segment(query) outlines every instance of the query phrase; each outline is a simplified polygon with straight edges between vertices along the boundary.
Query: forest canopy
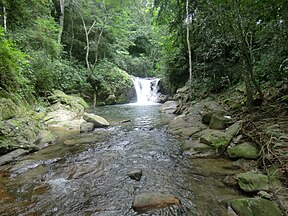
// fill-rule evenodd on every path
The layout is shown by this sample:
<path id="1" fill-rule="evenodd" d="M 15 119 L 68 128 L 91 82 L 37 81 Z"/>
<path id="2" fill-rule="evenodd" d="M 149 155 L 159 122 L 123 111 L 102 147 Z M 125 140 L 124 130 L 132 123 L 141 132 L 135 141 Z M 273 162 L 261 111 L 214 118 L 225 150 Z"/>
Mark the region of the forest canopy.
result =
<path id="1" fill-rule="evenodd" d="M 135 1 L 81 0 L 8 0 L 0 0 L 0 7 L 1 12 L 0 19 L 1 25 L 0 30 L 1 80 L 0 87 L 1 97 L 8 97 L 14 92 L 18 97 L 29 99 L 32 94 L 36 97 L 48 95 L 52 90 L 59 89 L 69 93 L 79 93 L 91 99 L 98 97 L 102 100 L 107 96 L 107 91 L 114 94 L 124 89 L 114 87 L 110 80 L 120 83 L 127 78 L 119 71 L 124 71 L 131 75 L 143 77 L 154 76 L 162 78 L 163 91 L 167 93 L 174 93 L 179 88 L 186 84 L 191 85 L 191 97 L 202 96 L 210 92 L 217 92 L 239 82 L 244 82 L 246 87 L 247 105 L 251 105 L 255 97 L 263 97 L 261 89 L 263 82 L 275 82 L 281 80 L 287 81 L 288 73 L 288 46 L 287 42 L 288 20 L 288 3 L 280 0 L 267 1 L 231 0 L 227 1 L 219 0 L 212 1 L 200 0 L 139 0 Z M 124 88 L 128 87 L 132 83 L 125 82 Z"/>

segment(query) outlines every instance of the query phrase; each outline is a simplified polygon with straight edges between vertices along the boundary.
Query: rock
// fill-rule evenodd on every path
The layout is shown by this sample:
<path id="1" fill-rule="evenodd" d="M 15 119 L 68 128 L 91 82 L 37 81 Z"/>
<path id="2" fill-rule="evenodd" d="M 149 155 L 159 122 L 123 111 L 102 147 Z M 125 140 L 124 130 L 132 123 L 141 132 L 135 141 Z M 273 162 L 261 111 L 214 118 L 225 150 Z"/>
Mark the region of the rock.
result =
<path id="1" fill-rule="evenodd" d="M 184 154 L 189 156 L 189 158 L 213 158 L 217 156 L 217 152 L 210 146 L 206 144 L 200 143 L 199 140 L 194 141 L 192 140 L 186 140 L 182 143 L 181 147 L 184 152 Z"/>
<path id="2" fill-rule="evenodd" d="M 214 115 L 214 112 L 207 112 L 203 114 L 202 117 L 202 122 L 207 125 L 209 125 L 211 120 L 212 115 Z"/>
<path id="3" fill-rule="evenodd" d="M 84 133 L 91 132 L 93 131 L 95 127 L 94 128 L 94 123 L 88 122 L 84 122 L 80 124 L 80 133 Z"/>
<path id="4" fill-rule="evenodd" d="M 128 176 L 132 179 L 138 181 L 140 181 L 142 176 L 142 170 L 134 170 L 130 172 L 129 171 Z"/>
<path id="5" fill-rule="evenodd" d="M 172 114 L 176 111 L 178 103 L 175 101 L 166 101 L 160 108 L 160 112 L 168 114 Z"/>
<path id="6" fill-rule="evenodd" d="M 2 121 L 0 121 L 0 155 L 5 154 L 13 150 L 20 148 L 25 149 L 30 151 L 34 151 L 38 149 L 38 148 L 34 143 L 39 132 L 41 127 L 40 123 L 34 119 L 29 117 L 23 117 L 19 118 L 13 118 L 8 120 Z"/>
<path id="7" fill-rule="evenodd" d="M 64 141 L 64 144 L 67 145 L 75 145 L 86 144 L 100 142 L 104 141 L 106 139 L 107 135 L 105 132 L 100 131 L 96 133 L 95 132 L 91 133 L 82 134 L 73 138 L 74 139 L 69 139 Z"/>
<path id="8" fill-rule="evenodd" d="M 197 133 L 203 130 L 203 128 L 199 127 L 183 127 L 185 128 L 181 128 L 174 130 L 169 130 L 170 133 L 176 135 L 178 135 L 184 137 L 190 137 L 196 133 Z"/>
<path id="9" fill-rule="evenodd" d="M 97 115 L 88 113 L 84 113 L 83 117 L 85 121 L 89 122 L 94 123 L 94 127 L 96 128 L 103 127 L 108 127 L 109 125 L 108 121 L 102 117 Z"/>
<path id="10" fill-rule="evenodd" d="M 239 199 L 232 200 L 231 199 L 230 204 L 233 210 L 240 216 L 280 216 L 283 214 L 282 213 L 278 206 L 274 202 L 261 198 L 241 198 Z"/>
<path id="11" fill-rule="evenodd" d="M 231 140 L 233 138 L 230 135 L 220 131 L 216 130 L 212 130 L 205 134 L 200 137 L 200 142 L 213 146 L 216 149 L 222 151 L 225 149 Z"/>
<path id="12" fill-rule="evenodd" d="M 226 128 L 227 124 L 227 122 L 231 119 L 229 119 L 222 115 L 218 114 L 213 114 L 211 118 L 211 120 L 209 124 L 209 128 L 211 129 L 222 130 Z"/>
<path id="13" fill-rule="evenodd" d="M 51 104 L 61 103 L 61 104 L 69 106 L 70 109 L 74 111 L 81 112 L 83 112 L 85 108 L 87 108 L 89 107 L 87 103 L 80 97 L 72 95 L 67 95 L 63 92 L 59 90 L 55 90 L 52 95 L 48 97 L 48 101 L 49 100 Z"/>
<path id="14" fill-rule="evenodd" d="M 241 129 L 241 127 L 242 127 L 240 122 L 236 122 L 228 128 L 226 129 L 225 133 L 230 134 L 228 135 L 234 136 L 238 134 Z"/>
<path id="15" fill-rule="evenodd" d="M 227 153 L 230 158 L 238 158 L 253 159 L 257 159 L 259 155 L 259 150 L 258 148 L 255 144 L 249 143 L 246 142 L 232 147 L 227 150 Z"/>
<path id="16" fill-rule="evenodd" d="M 233 175 L 228 175 L 230 176 L 226 176 L 223 180 L 223 183 L 228 186 L 234 187 L 237 186 L 237 181 L 235 176 Z"/>
<path id="17" fill-rule="evenodd" d="M 270 186 L 268 176 L 263 174 L 257 174 L 250 171 L 251 172 L 242 173 L 237 175 L 236 177 L 238 184 L 242 190 L 243 190 L 246 192 L 253 192 L 262 191 L 260 190 L 268 191 L 271 189 Z M 275 189 L 280 187 L 282 185 L 281 184 L 278 179 L 274 177 L 270 177 L 271 183 L 271 187 Z"/>
<path id="18" fill-rule="evenodd" d="M 0 98 L 0 121 L 9 119 L 16 116 L 16 115 L 18 111 L 16 104 L 10 99 L 2 98 Z"/>
<path id="19" fill-rule="evenodd" d="M 50 131 L 46 130 L 41 130 L 36 139 L 35 144 L 40 148 L 38 149 L 42 149 L 46 147 L 51 144 L 54 144 L 56 141 L 57 140 L 57 136 Z"/>
<path id="20" fill-rule="evenodd" d="M 259 191 L 257 194 L 259 197 L 267 199 L 272 199 L 272 195 L 265 191 Z"/>
<path id="21" fill-rule="evenodd" d="M 22 149 L 19 149 L 15 150 L 5 155 L 0 157 L 0 166 L 4 165 L 5 164 L 9 163 L 13 161 L 17 158 L 21 156 L 29 153 L 29 151 Z"/>
<path id="22" fill-rule="evenodd" d="M 151 192 L 152 193 L 145 193 L 138 195 L 135 196 L 132 204 L 132 208 L 136 211 L 145 211 L 151 209 L 159 208 L 163 208 L 172 205 L 178 205 L 180 204 L 180 200 L 176 197 L 174 195 L 168 194 L 155 193 Z"/>

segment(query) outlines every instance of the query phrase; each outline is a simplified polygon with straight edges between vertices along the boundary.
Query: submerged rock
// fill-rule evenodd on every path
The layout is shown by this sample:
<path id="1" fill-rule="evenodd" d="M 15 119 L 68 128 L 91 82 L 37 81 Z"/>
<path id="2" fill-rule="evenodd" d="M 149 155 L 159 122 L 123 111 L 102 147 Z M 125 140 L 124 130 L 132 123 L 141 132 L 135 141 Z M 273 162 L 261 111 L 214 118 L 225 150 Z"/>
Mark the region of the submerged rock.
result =
<path id="1" fill-rule="evenodd" d="M 259 155 L 259 151 L 258 147 L 254 144 L 250 143 L 243 143 L 232 147 L 227 150 L 227 153 L 230 158 L 238 158 L 253 159 L 257 159 Z"/>
<path id="2" fill-rule="evenodd" d="M 242 190 L 243 190 L 246 192 L 255 192 L 263 190 L 264 191 L 268 191 L 272 188 L 278 188 L 282 185 L 281 184 L 277 178 L 272 176 L 271 175 L 270 180 L 267 175 L 254 173 L 250 171 L 251 172 L 242 173 L 237 175 L 236 177 L 238 184 Z M 271 181 L 271 186 L 270 184 Z"/>
<path id="3" fill-rule="evenodd" d="M 282 215 L 281 211 L 278 206 L 274 202 L 261 198 L 256 197 L 258 198 L 243 198 L 232 200 L 230 201 L 230 205 L 235 212 L 240 216 L 280 216 Z"/>
<path id="4" fill-rule="evenodd" d="M 150 193 L 145 193 L 138 195 L 135 196 L 132 204 L 132 208 L 136 211 L 146 211 L 152 209 L 159 208 L 163 208 L 172 205 L 178 205 L 180 204 L 180 200 L 176 197 L 175 196 L 170 194 L 165 194 L 152 192 Z"/>
<path id="5" fill-rule="evenodd" d="M 107 120 L 100 116 L 94 114 L 88 113 L 84 113 L 83 117 L 85 121 L 89 122 L 94 123 L 94 127 L 107 127 L 109 126 L 109 122 Z"/>
<path id="6" fill-rule="evenodd" d="M 82 124 L 81 122 L 80 129 L 80 133 L 84 133 L 91 132 L 93 131 L 95 127 L 94 128 L 94 123 L 88 122 L 83 122 Z"/>
<path id="7" fill-rule="evenodd" d="M 0 166 L 11 162 L 15 160 L 17 158 L 21 156 L 29 153 L 29 151 L 22 149 L 19 149 L 15 150 L 5 155 L 0 157 Z"/>
<path id="8" fill-rule="evenodd" d="M 132 179 L 138 181 L 140 181 L 142 176 L 142 170 L 134 170 L 130 172 L 129 171 L 128 176 Z"/>

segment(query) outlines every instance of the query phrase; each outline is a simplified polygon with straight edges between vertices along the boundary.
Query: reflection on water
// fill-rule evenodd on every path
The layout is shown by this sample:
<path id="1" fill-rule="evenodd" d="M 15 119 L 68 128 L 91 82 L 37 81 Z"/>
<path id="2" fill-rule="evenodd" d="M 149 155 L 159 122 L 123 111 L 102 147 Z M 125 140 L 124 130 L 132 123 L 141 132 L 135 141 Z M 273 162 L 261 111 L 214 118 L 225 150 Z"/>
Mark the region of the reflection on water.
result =
<path id="1" fill-rule="evenodd" d="M 3 198 L 0 202 L 0 215 L 97 215 L 106 216 L 139 215 L 131 209 L 132 198 L 137 194 L 148 192 L 162 192 L 176 195 L 181 200 L 181 205 L 154 210 L 143 215 L 225 215 L 225 206 L 218 203 L 218 196 L 229 193 L 233 195 L 233 191 L 228 192 L 221 182 L 221 177 L 206 176 L 195 174 L 192 162 L 182 156 L 178 141 L 165 132 L 165 127 L 171 118 L 158 112 L 159 106 L 140 106 L 123 105 L 96 108 L 93 112 L 104 117 L 114 125 L 108 129 L 99 129 L 96 134 L 101 131 L 106 134 L 106 138 L 86 143 L 70 145 L 59 143 L 28 156 L 10 170 L 0 175 L 0 181 L 1 187 L 0 194 Z M 130 170 L 140 169 L 144 172 L 141 181 L 134 181 L 127 176 Z M 124 120 L 132 120 L 126 123 L 116 124 Z"/>

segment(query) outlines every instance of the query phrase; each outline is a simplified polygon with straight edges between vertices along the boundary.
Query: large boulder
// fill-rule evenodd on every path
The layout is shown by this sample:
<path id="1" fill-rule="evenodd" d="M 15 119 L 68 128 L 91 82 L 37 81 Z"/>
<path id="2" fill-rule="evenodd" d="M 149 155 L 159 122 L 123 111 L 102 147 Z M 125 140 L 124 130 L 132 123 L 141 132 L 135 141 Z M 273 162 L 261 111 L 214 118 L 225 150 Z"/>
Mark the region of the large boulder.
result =
<path id="1" fill-rule="evenodd" d="M 146 211 L 150 209 L 161 208 L 162 208 L 173 205 L 178 205 L 180 204 L 180 200 L 176 197 L 175 196 L 170 194 L 165 194 L 152 192 L 150 193 L 145 193 L 138 195 L 135 196 L 133 201 L 132 208 L 137 211 Z"/>
<path id="2" fill-rule="evenodd" d="M 34 119 L 29 117 L 23 117 L 21 118 L 13 118 L 8 120 L 2 121 L 0 121 L 0 155 L 5 154 L 13 150 L 20 148 L 30 151 L 34 151 L 38 149 L 38 148 L 34 143 L 39 132 L 41 127 L 40 123 Z"/>
<path id="3" fill-rule="evenodd" d="M 241 198 L 233 200 L 230 201 L 230 205 L 237 215 L 242 216 L 280 216 L 283 214 L 282 213 L 278 206 L 273 202 L 262 198 L 256 197 L 258 198 Z"/>
<path id="4" fill-rule="evenodd" d="M 89 122 L 94 123 L 94 127 L 96 128 L 103 127 L 107 127 L 109 126 L 109 122 L 107 120 L 100 116 L 94 114 L 88 113 L 84 113 L 83 118 L 85 121 Z"/>
<path id="5" fill-rule="evenodd" d="M 89 107 L 88 105 L 81 97 L 73 95 L 68 95 L 63 92 L 59 90 L 55 90 L 52 95 L 48 97 L 48 99 L 51 104 L 55 104 L 59 103 L 63 105 L 65 105 L 70 109 L 74 111 L 82 113 L 84 110 L 84 109 Z"/>
<path id="6" fill-rule="evenodd" d="M 178 103 L 175 101 L 166 101 L 160 108 L 160 112 L 169 114 L 173 114 L 176 111 Z"/>
<path id="7" fill-rule="evenodd" d="M 206 133 L 200 137 L 200 142 L 213 146 L 216 149 L 221 151 L 225 150 L 225 149 L 228 145 L 232 138 L 232 136 L 223 132 L 216 130 L 207 130 L 207 133 Z"/>
<path id="8" fill-rule="evenodd" d="M 1 98 L 0 99 L 0 121 L 9 119 L 16 116 L 17 112 L 18 112 L 18 108 L 17 107 L 11 99 Z"/>
<path id="9" fill-rule="evenodd" d="M 232 147 L 227 150 L 227 153 L 230 158 L 238 158 L 253 159 L 257 159 L 259 155 L 259 149 L 255 144 L 249 143 L 246 142 Z"/>
<path id="10" fill-rule="evenodd" d="M 281 184 L 278 179 L 274 176 L 267 177 L 269 176 L 262 174 L 254 173 L 250 171 L 251 172 L 242 173 L 237 175 L 236 178 L 239 186 L 243 191 L 248 192 L 255 192 L 263 190 L 264 191 L 268 191 L 272 188 L 278 188 L 282 185 Z"/>

